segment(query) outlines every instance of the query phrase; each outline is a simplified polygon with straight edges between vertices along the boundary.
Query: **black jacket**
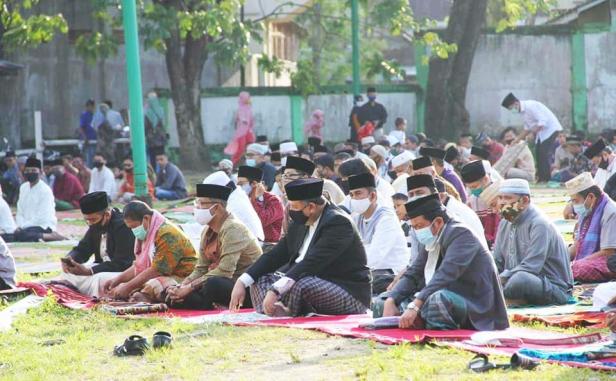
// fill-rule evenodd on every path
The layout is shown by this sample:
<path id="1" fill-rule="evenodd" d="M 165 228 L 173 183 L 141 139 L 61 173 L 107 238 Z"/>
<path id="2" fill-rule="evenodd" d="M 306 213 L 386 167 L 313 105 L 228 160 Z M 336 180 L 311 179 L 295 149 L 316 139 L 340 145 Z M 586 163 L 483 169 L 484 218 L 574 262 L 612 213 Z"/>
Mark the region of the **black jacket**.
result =
<path id="1" fill-rule="evenodd" d="M 107 272 L 121 272 L 131 266 L 134 260 L 134 242 L 135 238 L 132 232 L 125 224 L 123 219 L 123 215 L 119 210 L 114 208 L 111 213 L 111 218 L 105 229 L 107 236 L 106 248 L 110 261 L 104 263 L 100 253 L 100 245 L 102 232 L 90 228 L 77 246 L 73 248 L 69 254 L 77 263 L 86 263 L 93 253 L 95 256 L 95 264 L 92 268 L 94 273 Z"/>
<path id="2" fill-rule="evenodd" d="M 358 111 L 358 117 L 359 121 L 362 126 L 369 121 L 378 121 L 378 124 L 373 127 L 377 128 L 381 128 L 386 123 L 387 119 L 387 112 L 385 108 L 382 104 L 375 102 L 372 105 L 371 102 L 367 102 L 362 105 Z"/>
<path id="3" fill-rule="evenodd" d="M 295 263 L 308 230 L 307 226 L 291 222 L 287 233 L 272 250 L 260 257 L 246 272 L 256 281 L 263 275 L 279 271 L 296 281 L 306 276 L 314 276 L 335 283 L 344 289 L 365 305 L 369 307 L 371 299 L 371 283 L 365 250 L 356 228 L 348 216 L 333 204 L 326 204 L 311 243 L 301 263 Z"/>

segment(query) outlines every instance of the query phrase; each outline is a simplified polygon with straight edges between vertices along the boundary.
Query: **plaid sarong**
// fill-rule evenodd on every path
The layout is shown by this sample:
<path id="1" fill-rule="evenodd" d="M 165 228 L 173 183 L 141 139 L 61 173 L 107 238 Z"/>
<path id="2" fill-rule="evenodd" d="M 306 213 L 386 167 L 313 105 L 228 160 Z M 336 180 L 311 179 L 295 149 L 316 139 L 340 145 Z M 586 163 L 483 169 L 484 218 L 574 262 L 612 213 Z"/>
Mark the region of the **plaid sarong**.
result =
<path id="1" fill-rule="evenodd" d="M 465 299 L 456 293 L 446 290 L 440 290 L 429 296 L 423 305 L 420 311 L 420 315 L 424 322 L 426 329 L 445 330 L 450 330 L 464 328 L 469 328 L 468 312 Z"/>
<path id="2" fill-rule="evenodd" d="M 288 308 L 292 316 L 296 316 L 314 313 L 328 315 L 363 314 L 368 308 L 341 287 L 333 283 L 314 276 L 308 276 L 299 280 L 284 294 L 280 297 L 280 301 Z M 268 290 L 282 276 L 278 274 L 266 274 L 258 279 L 256 283 L 251 286 L 251 296 L 253 305 L 258 313 L 263 313 L 263 307 L 262 303 Z"/>

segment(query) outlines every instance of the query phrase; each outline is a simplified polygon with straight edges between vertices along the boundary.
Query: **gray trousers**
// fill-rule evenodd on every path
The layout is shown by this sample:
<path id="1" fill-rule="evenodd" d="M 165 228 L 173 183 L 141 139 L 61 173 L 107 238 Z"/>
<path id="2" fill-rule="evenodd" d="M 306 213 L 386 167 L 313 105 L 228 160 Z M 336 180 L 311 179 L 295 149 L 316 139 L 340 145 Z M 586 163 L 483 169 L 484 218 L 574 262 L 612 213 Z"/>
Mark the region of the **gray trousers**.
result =
<path id="1" fill-rule="evenodd" d="M 523 300 L 530 304 L 539 305 L 559 305 L 566 304 L 570 296 L 570 293 L 560 288 L 549 281 L 546 277 L 541 277 L 524 271 L 520 271 L 513 274 L 506 282 L 503 286 L 503 292 L 506 299 Z"/>

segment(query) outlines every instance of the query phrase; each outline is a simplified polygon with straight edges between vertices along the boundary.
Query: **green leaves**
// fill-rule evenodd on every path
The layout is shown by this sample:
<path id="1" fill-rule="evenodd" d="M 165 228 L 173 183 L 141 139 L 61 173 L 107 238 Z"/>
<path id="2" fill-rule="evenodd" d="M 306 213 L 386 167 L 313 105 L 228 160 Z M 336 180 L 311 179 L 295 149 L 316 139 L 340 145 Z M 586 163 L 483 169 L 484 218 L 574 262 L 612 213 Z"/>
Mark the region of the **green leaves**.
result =
<path id="1" fill-rule="evenodd" d="M 28 14 L 37 12 L 32 12 L 32 8 L 39 2 L 36 0 L 0 0 L 0 55 L 4 52 L 8 52 L 38 46 L 39 44 L 51 41 L 56 33 L 67 33 L 68 26 L 62 14 L 52 15 L 39 14 L 27 15 L 23 14 L 24 9 Z"/>
<path id="2" fill-rule="evenodd" d="M 78 37 L 75 43 L 76 51 L 85 59 L 87 63 L 92 64 L 96 63 L 100 59 L 106 58 L 115 54 L 119 45 L 119 41 L 112 35 L 96 32 L 93 33 L 86 34 Z"/>
<path id="3" fill-rule="evenodd" d="M 279 78 L 282 74 L 284 70 L 284 63 L 275 56 L 270 59 L 267 55 L 263 55 L 257 60 L 257 64 L 260 69 L 266 72 L 274 74 L 276 78 Z"/>
<path id="4" fill-rule="evenodd" d="M 488 10 L 488 25 L 495 24 L 497 32 L 501 32 L 507 29 L 516 27 L 520 22 L 530 18 L 540 12 L 548 13 L 550 9 L 556 2 L 556 0 L 492 0 Z"/>

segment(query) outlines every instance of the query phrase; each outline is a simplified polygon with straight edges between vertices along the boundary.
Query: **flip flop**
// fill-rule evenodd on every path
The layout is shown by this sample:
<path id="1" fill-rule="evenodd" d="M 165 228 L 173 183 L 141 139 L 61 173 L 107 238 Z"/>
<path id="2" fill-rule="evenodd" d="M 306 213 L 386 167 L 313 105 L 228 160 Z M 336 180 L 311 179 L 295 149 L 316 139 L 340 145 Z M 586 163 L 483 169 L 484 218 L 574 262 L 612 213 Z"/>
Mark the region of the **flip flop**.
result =
<path id="1" fill-rule="evenodd" d="M 468 368 L 474 372 L 481 373 L 496 369 L 518 369 L 531 370 L 535 368 L 539 365 L 539 362 L 529 357 L 516 353 L 512 355 L 509 364 L 495 364 L 489 361 L 487 355 L 479 354 L 470 361 Z"/>
<path id="2" fill-rule="evenodd" d="M 138 335 L 132 335 L 124 341 L 124 345 L 116 346 L 113 352 L 116 356 L 120 357 L 129 356 L 139 356 L 144 355 L 147 350 L 149 349 L 149 345 L 146 338 Z"/>
<path id="3" fill-rule="evenodd" d="M 173 339 L 171 334 L 167 332 L 161 331 L 157 332 L 153 335 L 152 347 L 156 349 L 166 347 L 170 347 Z"/>

